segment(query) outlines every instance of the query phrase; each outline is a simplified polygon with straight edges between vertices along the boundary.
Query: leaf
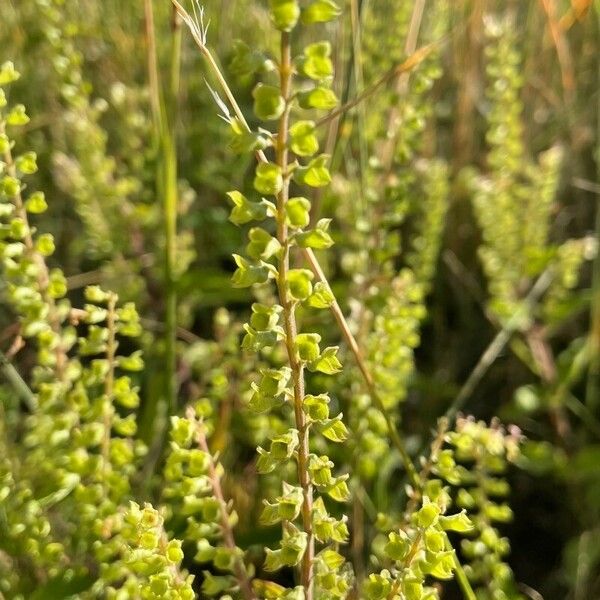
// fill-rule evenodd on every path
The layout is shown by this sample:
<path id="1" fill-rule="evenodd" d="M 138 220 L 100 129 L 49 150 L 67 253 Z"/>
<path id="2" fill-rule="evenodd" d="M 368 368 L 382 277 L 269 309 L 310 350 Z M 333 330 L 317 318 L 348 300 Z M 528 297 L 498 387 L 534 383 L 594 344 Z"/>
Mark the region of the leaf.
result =
<path id="1" fill-rule="evenodd" d="M 313 292 L 307 300 L 307 305 L 312 308 L 321 309 L 329 308 L 335 299 L 328 286 L 323 282 L 317 282 L 314 287 Z"/>
<path id="2" fill-rule="evenodd" d="M 266 121 L 276 120 L 281 116 L 285 109 L 285 99 L 281 96 L 279 87 L 259 83 L 254 89 L 252 93 L 254 100 L 254 114 L 260 119 Z"/>
<path id="3" fill-rule="evenodd" d="M 332 441 L 338 443 L 344 442 L 348 437 L 349 433 L 348 430 L 342 421 L 342 415 L 341 415 L 331 420 L 323 426 L 322 426 L 320 430 L 323 436 Z"/>
<path id="4" fill-rule="evenodd" d="M 306 185 L 317 188 L 327 186 L 331 181 L 331 175 L 326 165 L 329 159 L 329 155 L 320 155 L 309 162 L 307 166 L 297 168 L 294 173 L 294 178 L 299 184 Z"/>
<path id="5" fill-rule="evenodd" d="M 300 8 L 297 0 L 269 0 L 271 18 L 277 29 L 284 31 L 291 31 L 297 23 L 300 16 Z"/>
<path id="6" fill-rule="evenodd" d="M 301 228 L 306 227 L 310 221 L 310 214 L 311 204 L 309 200 L 303 197 L 295 197 L 288 200 L 285 206 L 286 215 L 288 223 L 291 227 Z"/>
<path id="7" fill-rule="evenodd" d="M 317 371 L 325 374 L 332 375 L 340 371 L 342 366 L 337 356 L 338 347 L 327 347 L 318 358 L 308 363 L 309 370 L 314 372 Z"/>
<path id="8" fill-rule="evenodd" d="M 312 272 L 306 269 L 290 269 L 287 274 L 286 279 L 286 283 L 290 294 L 293 299 L 298 301 L 302 301 L 308 298 L 312 293 L 312 284 L 311 282 L 314 276 Z"/>
<path id="9" fill-rule="evenodd" d="M 325 41 L 307 45 L 304 50 L 304 56 L 300 63 L 300 70 L 305 76 L 318 81 L 329 78 L 333 75 L 333 65 L 330 58 L 331 52 L 331 44 Z"/>
<path id="10" fill-rule="evenodd" d="M 331 21 L 340 15 L 341 11 L 336 3 L 332 0 L 313 0 L 302 12 L 301 17 L 303 24 L 311 24 Z"/>
<path id="11" fill-rule="evenodd" d="M 318 139 L 315 134 L 315 125 L 314 121 L 304 120 L 295 123 L 290 129 L 290 147 L 294 153 L 300 156 L 312 156 L 318 151 L 319 147 Z"/>
<path id="12" fill-rule="evenodd" d="M 276 254 L 281 248 L 279 241 L 265 230 L 259 227 L 250 228 L 249 235 L 250 242 L 246 247 L 247 255 L 256 260 L 267 260 Z"/>
<path id="13" fill-rule="evenodd" d="M 329 219 L 321 219 L 315 228 L 295 235 L 294 238 L 299 246 L 304 248 L 321 249 L 326 249 L 332 246 L 334 242 L 327 230 L 328 230 L 331 220 Z"/>
<path id="14" fill-rule="evenodd" d="M 270 210 L 273 205 L 265 200 L 260 203 L 250 201 L 242 194 L 238 191 L 231 191 L 226 194 L 234 205 L 229 218 L 231 222 L 237 225 L 242 225 L 254 220 L 264 220 L 268 215 Z"/>
<path id="15" fill-rule="evenodd" d="M 300 108 L 309 109 L 313 108 L 323 110 L 330 110 L 334 108 L 338 105 L 338 100 L 333 90 L 326 87 L 320 86 L 309 91 L 300 93 L 298 97 Z"/>
<path id="16" fill-rule="evenodd" d="M 283 179 L 281 169 L 278 165 L 268 162 L 260 162 L 256 168 L 256 175 L 254 181 L 254 187 L 259 192 L 268 195 L 277 195 L 282 188 L 283 184 Z"/>

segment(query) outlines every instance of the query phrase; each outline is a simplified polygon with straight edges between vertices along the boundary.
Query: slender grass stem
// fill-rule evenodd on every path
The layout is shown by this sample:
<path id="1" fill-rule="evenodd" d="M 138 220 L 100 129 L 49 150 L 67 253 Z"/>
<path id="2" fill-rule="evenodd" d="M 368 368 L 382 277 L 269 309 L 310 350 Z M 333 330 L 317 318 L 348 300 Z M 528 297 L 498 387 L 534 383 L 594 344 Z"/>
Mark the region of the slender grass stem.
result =
<path id="1" fill-rule="evenodd" d="M 35 396 L 25 381 L 6 355 L 0 351 L 0 371 L 5 379 L 13 388 L 18 395 L 25 403 L 30 411 L 35 411 L 37 407 L 37 401 Z"/>
<path id="2" fill-rule="evenodd" d="M 174 15 L 173 38 L 171 48 L 169 92 L 165 98 L 158 68 L 155 27 L 152 0 L 144 0 L 148 57 L 148 72 L 155 131 L 159 152 L 159 164 L 157 182 L 157 188 L 163 204 L 164 260 L 165 300 L 165 331 L 164 335 L 165 351 L 165 367 L 164 371 L 165 383 L 165 403 L 169 413 L 175 408 L 177 393 L 176 363 L 177 315 L 176 265 L 177 259 L 176 241 L 177 237 L 177 208 L 178 200 L 177 177 L 176 124 L 176 110 L 178 93 L 181 50 L 181 33 L 178 18 Z"/>

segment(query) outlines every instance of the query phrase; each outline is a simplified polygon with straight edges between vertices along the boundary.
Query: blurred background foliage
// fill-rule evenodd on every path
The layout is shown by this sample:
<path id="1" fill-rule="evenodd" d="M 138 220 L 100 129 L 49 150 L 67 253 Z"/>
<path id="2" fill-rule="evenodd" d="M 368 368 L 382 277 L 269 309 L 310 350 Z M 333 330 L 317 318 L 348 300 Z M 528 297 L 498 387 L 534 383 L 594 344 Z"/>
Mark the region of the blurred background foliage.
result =
<path id="1" fill-rule="evenodd" d="M 412 73 L 391 79 L 360 105 L 323 126 L 323 144 L 332 158 L 333 186 L 314 193 L 312 218 L 333 217 L 332 233 L 337 242 L 326 263 L 329 280 L 370 360 L 387 407 L 399 410 L 411 453 L 427 445 L 437 418 L 452 406 L 489 421 L 492 415 L 519 426 L 526 437 L 520 469 L 511 472 L 514 520 L 508 529 L 515 577 L 548 598 L 600 598 L 600 273 L 596 255 L 600 209 L 600 3 L 589 0 L 344 0 L 342 18 L 327 26 L 337 76 L 333 87 L 343 104 L 425 44 L 434 44 Z M 156 153 L 150 102 L 143 2 L 98 0 L 3 0 L 0 4 L 0 61 L 14 60 L 23 77 L 10 88 L 11 99 L 26 104 L 32 120 L 24 127 L 28 149 L 37 152 L 39 168 L 31 186 L 45 191 L 51 209 L 37 220 L 38 229 L 54 233 L 57 251 L 49 261 L 65 270 L 70 297 L 82 302 L 84 286 L 98 283 L 137 305 L 144 331 L 142 341 L 148 366 L 142 377 L 141 436 L 150 444 L 160 421 L 165 299 L 163 215 L 155 190 Z M 247 186 L 253 175 L 251 157 L 229 152 L 230 135 L 208 86 L 217 87 L 189 38 L 185 34 L 176 122 L 179 187 L 177 254 L 177 362 L 180 404 L 208 395 L 219 410 L 211 447 L 223 451 L 227 489 L 239 509 L 239 544 L 268 533 L 256 530 L 255 475 L 249 465 L 266 424 L 243 409 L 256 359 L 238 353 L 241 325 L 251 310 L 248 293 L 231 287 L 232 254 L 243 245 L 242 233 L 229 222 L 225 192 Z M 258 0 L 205 0 L 210 44 L 244 112 L 251 115 L 256 72 L 268 67 L 258 49 L 275 45 L 265 2 Z M 379 510 L 397 506 L 399 467 L 370 413 L 358 376 L 350 370 L 333 385 L 355 434 L 355 459 Z M 154 2 L 160 70 L 167 75 L 174 15 L 169 1 Z M 14 314 L 0 306 L 0 349 L 7 353 L 16 334 Z M 23 374 L 30 372 L 36 356 L 25 348 L 13 360 Z M 333 344 L 340 337 L 321 315 L 315 324 Z M 509 340 L 494 353 L 485 352 L 498 335 Z"/>

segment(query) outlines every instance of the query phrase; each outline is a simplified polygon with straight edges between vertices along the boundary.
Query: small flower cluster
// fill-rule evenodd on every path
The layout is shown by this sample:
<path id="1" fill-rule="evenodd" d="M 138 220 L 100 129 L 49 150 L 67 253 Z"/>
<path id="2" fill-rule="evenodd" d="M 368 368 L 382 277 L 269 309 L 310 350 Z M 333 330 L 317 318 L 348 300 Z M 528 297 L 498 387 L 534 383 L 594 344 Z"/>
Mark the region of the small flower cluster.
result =
<path id="1" fill-rule="evenodd" d="M 446 441 L 449 447 L 441 450 L 435 460 L 433 472 L 458 488 L 455 495 L 457 505 L 467 512 L 474 526 L 474 535 L 462 541 L 462 553 L 470 563 L 464 568 L 468 576 L 478 587 L 478 597 L 487 600 L 504 600 L 522 598 L 516 589 L 511 569 L 504 561 L 510 550 L 509 540 L 502 537 L 497 526 L 512 520 L 512 511 L 506 500 L 511 489 L 504 476 L 508 463 L 512 463 L 518 458 L 521 433 L 515 428 L 507 432 L 495 420 L 490 426 L 471 418 L 459 417 L 454 431 L 447 434 Z"/>
<path id="2" fill-rule="evenodd" d="M 522 79 L 519 67 L 521 60 L 511 23 L 489 18 L 486 23 L 488 44 L 486 48 L 488 84 L 487 95 L 489 102 L 487 141 L 490 147 L 487 159 L 490 174 L 472 178 L 474 211 L 483 235 L 483 241 L 479 253 L 488 281 L 490 296 L 489 306 L 494 316 L 503 324 L 522 309 L 522 301 L 532 284 L 532 280 L 550 267 L 556 274 L 550 286 L 543 310 L 545 318 L 552 320 L 561 319 L 561 300 L 578 284 L 580 268 L 584 260 L 594 257 L 596 249 L 585 240 L 568 240 L 561 247 L 553 244 L 548 240 L 562 162 L 562 150 L 558 147 L 554 147 L 541 154 L 537 163 L 528 160 L 523 138 L 522 105 L 520 98 Z M 526 330 L 534 315 L 525 314 L 521 325 Z"/>
<path id="3" fill-rule="evenodd" d="M 101 590 L 102 596 L 114 600 L 124 600 L 128 598 L 139 598 L 143 600 L 192 600 L 196 597 L 192 587 L 193 577 L 181 569 L 181 563 L 184 557 L 181 541 L 176 539 L 169 540 L 164 529 L 164 520 L 161 513 L 147 503 L 142 507 L 131 501 L 129 508 L 120 518 L 120 535 L 118 536 L 120 552 L 113 566 L 123 580 L 119 585 L 118 589 L 109 587 Z"/>
<path id="4" fill-rule="evenodd" d="M 456 558 L 447 536 L 448 531 L 467 533 L 473 529 L 473 525 L 464 511 L 450 515 L 445 515 L 451 502 L 448 492 L 439 479 L 434 479 L 427 482 L 423 493 L 421 506 L 408 516 L 408 523 L 402 528 L 394 529 L 389 532 L 387 542 L 383 548 L 383 558 L 392 565 L 378 573 L 371 574 L 365 581 L 363 588 L 363 597 L 369 600 L 379 600 L 399 598 L 407 600 L 437 600 L 439 596 L 437 589 L 427 583 L 432 579 L 445 580 L 453 578 L 456 565 Z"/>
<path id="5" fill-rule="evenodd" d="M 234 544 L 233 529 L 237 522 L 237 515 L 224 499 L 220 480 L 224 470 L 209 450 L 206 438 L 208 424 L 203 420 L 211 414 L 210 402 L 199 400 L 194 408 L 189 408 L 185 418 L 171 417 L 171 450 L 166 463 L 164 473 L 167 484 L 163 491 L 163 500 L 168 508 L 168 530 L 180 531 L 183 539 L 195 544 L 195 560 L 203 565 L 209 564 L 212 568 L 203 572 L 202 592 L 209 597 L 241 593 L 244 598 L 252 598 L 249 573 L 244 561 L 243 551 Z"/>
<path id="6" fill-rule="evenodd" d="M 92 286 L 86 290 L 87 303 L 82 310 L 73 309 L 66 296 L 66 282 L 61 270 L 48 268 L 45 259 L 55 251 L 52 235 L 40 233 L 29 223 L 30 217 L 44 212 L 48 206 L 42 192 L 25 193 L 26 187 L 21 178 L 36 171 L 35 154 L 26 152 L 13 158 L 14 141 L 8 135 L 9 128 L 25 124 L 28 119 L 22 105 L 6 109 L 5 93 L 0 88 L 0 139 L 2 158 L 0 165 L 0 236 L 1 270 L 5 280 L 7 300 L 20 320 L 21 334 L 26 342 L 37 345 L 38 363 L 33 377 L 34 401 L 21 429 L 26 451 L 23 456 L 17 456 L 3 480 L 2 504 L 10 550 L 7 558 L 25 555 L 33 562 L 36 576 L 22 582 L 3 580 L 6 592 L 25 591 L 39 579 L 59 576 L 70 577 L 88 570 L 90 560 L 107 556 L 109 546 L 102 543 L 107 525 L 124 501 L 130 499 L 130 484 L 145 447 L 135 440 L 136 419 L 130 411 L 138 407 L 139 399 L 136 387 L 127 373 L 139 371 L 144 367 L 139 351 L 124 356 L 118 353 L 119 337 L 136 338 L 142 331 L 134 305 L 117 306 L 117 295 Z M 55 529 L 64 530 L 66 525 L 53 517 L 57 505 L 70 517 L 68 543 L 56 543 Z M 18 79 L 18 74 L 10 62 L 0 68 L 0 87 Z M 16 452 L 9 437 L 4 435 L 8 457 Z"/>

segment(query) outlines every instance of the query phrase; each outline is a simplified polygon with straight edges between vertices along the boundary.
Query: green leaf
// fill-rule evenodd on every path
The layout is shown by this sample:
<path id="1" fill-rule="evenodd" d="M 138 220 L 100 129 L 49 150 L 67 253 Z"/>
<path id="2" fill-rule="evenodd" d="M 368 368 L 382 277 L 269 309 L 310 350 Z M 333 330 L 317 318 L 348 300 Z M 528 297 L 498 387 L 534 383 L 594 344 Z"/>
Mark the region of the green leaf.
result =
<path id="1" fill-rule="evenodd" d="M 447 531 L 453 531 L 461 533 L 472 531 L 474 529 L 474 525 L 467 515 L 465 510 L 464 510 L 457 514 L 449 516 L 439 516 L 439 523 L 442 528 Z"/>
<path id="2" fill-rule="evenodd" d="M 278 165 L 268 162 L 260 162 L 256 168 L 256 175 L 254 181 L 254 187 L 259 192 L 268 195 L 277 195 L 282 188 L 283 184 L 283 179 L 281 169 Z"/>
<path id="3" fill-rule="evenodd" d="M 276 120 L 281 116 L 285 109 L 285 99 L 281 96 L 279 87 L 259 83 L 254 89 L 252 93 L 254 100 L 254 114 L 260 119 L 266 121 Z"/>
<path id="4" fill-rule="evenodd" d="M 312 284 L 311 282 L 314 276 L 311 271 L 304 269 L 290 269 L 287 274 L 286 278 L 286 282 L 290 295 L 294 300 L 301 301 L 307 299 L 312 293 Z"/>
<path id="5" fill-rule="evenodd" d="M 350 492 L 344 477 L 339 479 L 331 488 L 326 490 L 328 495 L 334 500 L 341 502 L 347 502 L 350 498 Z"/>
<path id="6" fill-rule="evenodd" d="M 385 554 L 391 559 L 395 561 L 402 561 L 407 555 L 410 549 L 411 544 L 407 534 L 401 530 L 398 532 L 390 532 L 388 536 L 389 542 L 385 545 L 384 550 Z"/>
<path id="7" fill-rule="evenodd" d="M 312 156 L 319 150 L 319 143 L 315 133 L 315 125 L 314 121 L 305 120 L 296 122 L 290 129 L 290 147 L 293 152 L 299 156 Z"/>
<path id="8" fill-rule="evenodd" d="M 26 113 L 24 105 L 18 104 L 11 110 L 6 118 L 7 125 L 20 126 L 27 124 L 31 120 Z"/>
<path id="9" fill-rule="evenodd" d="M 301 248 L 326 249 L 332 246 L 335 243 L 328 232 L 331 221 L 330 219 L 321 219 L 316 225 L 315 229 L 309 230 L 305 232 L 299 233 L 294 236 L 295 241 Z"/>
<path id="10" fill-rule="evenodd" d="M 330 58 L 331 52 L 331 44 L 325 41 L 307 45 L 304 50 L 304 55 L 300 63 L 300 70 L 305 76 L 318 81 L 329 78 L 333 75 L 333 65 Z"/>
<path id="11" fill-rule="evenodd" d="M 300 108 L 309 109 L 331 110 L 337 106 L 339 102 L 336 95 L 330 88 L 319 86 L 310 91 L 299 93 L 298 98 Z"/>
<path id="12" fill-rule="evenodd" d="M 302 12 L 301 19 L 304 24 L 311 24 L 331 21 L 336 18 L 341 14 L 341 11 L 337 5 L 333 0 L 313 0 Z"/>
<path id="13" fill-rule="evenodd" d="M 329 159 L 329 155 L 321 155 L 310 161 L 310 162 L 307 166 L 297 168 L 294 173 L 294 178 L 299 184 L 317 188 L 327 186 L 331 181 L 331 175 L 326 165 Z"/>
<path id="14" fill-rule="evenodd" d="M 229 218 L 231 222 L 237 225 L 242 225 L 254 220 L 263 220 L 270 214 L 274 214 L 275 208 L 273 204 L 265 200 L 259 203 L 250 201 L 242 194 L 238 191 L 231 191 L 226 194 L 234 205 Z"/>
<path id="15" fill-rule="evenodd" d="M 291 31 L 297 23 L 300 16 L 300 8 L 297 0 L 269 0 L 270 10 L 271 17 L 277 29 L 284 31 Z"/>
<path id="16" fill-rule="evenodd" d="M 344 442 L 349 437 L 349 433 L 342 420 L 342 415 L 339 415 L 322 426 L 320 430 L 323 436 L 332 441 L 338 443 Z"/>
<path id="17" fill-rule="evenodd" d="M 48 206 L 43 192 L 33 192 L 26 201 L 25 206 L 26 210 L 31 214 L 42 214 L 47 210 Z"/>
<path id="18" fill-rule="evenodd" d="M 307 300 L 307 305 L 316 309 L 322 309 L 329 308 L 335 299 L 328 286 L 323 282 L 317 282 L 314 287 L 313 292 Z"/>
<path id="19" fill-rule="evenodd" d="M 338 346 L 334 347 L 327 347 L 317 359 L 313 360 L 308 363 L 308 369 L 313 372 L 317 371 L 325 374 L 332 375 L 340 371 L 342 366 L 337 356 Z"/>
<path id="20" fill-rule="evenodd" d="M 259 227 L 250 228 L 249 235 L 250 242 L 246 247 L 246 251 L 248 255 L 256 260 L 267 260 L 276 254 L 281 248 L 279 241 L 265 230 Z"/>
<path id="21" fill-rule="evenodd" d="M 288 200 L 285 206 L 286 215 L 288 223 L 291 227 L 301 228 L 306 227 L 310 221 L 310 214 L 311 204 L 309 200 L 303 197 L 295 197 Z"/>
<path id="22" fill-rule="evenodd" d="M 272 271 L 271 271 L 266 263 L 260 262 L 256 264 L 251 263 L 239 255 L 235 254 L 233 256 L 238 267 L 232 278 L 232 286 L 238 288 L 249 287 L 255 284 L 261 284 L 267 281 Z"/>
<path id="23" fill-rule="evenodd" d="M 330 399 L 327 394 L 313 395 L 307 394 L 303 400 L 303 409 L 304 411 L 312 421 L 322 421 L 329 418 L 329 405 Z"/>
<path id="24" fill-rule="evenodd" d="M 300 359 L 304 361 L 313 361 L 318 359 L 320 350 L 319 349 L 319 343 L 321 339 L 321 335 L 314 333 L 303 333 L 297 335 L 296 338 L 295 343 Z"/>
<path id="25" fill-rule="evenodd" d="M 0 67 L 0 86 L 4 86 L 8 84 L 12 83 L 16 81 L 20 78 L 20 73 L 14 68 L 14 62 L 8 61 L 3 63 Z"/>
<path id="26" fill-rule="evenodd" d="M 340 568 L 344 563 L 345 559 L 342 555 L 335 551 L 329 548 L 327 548 L 319 553 L 316 557 L 316 560 L 322 561 L 327 568 L 331 570 L 336 570 Z"/>

